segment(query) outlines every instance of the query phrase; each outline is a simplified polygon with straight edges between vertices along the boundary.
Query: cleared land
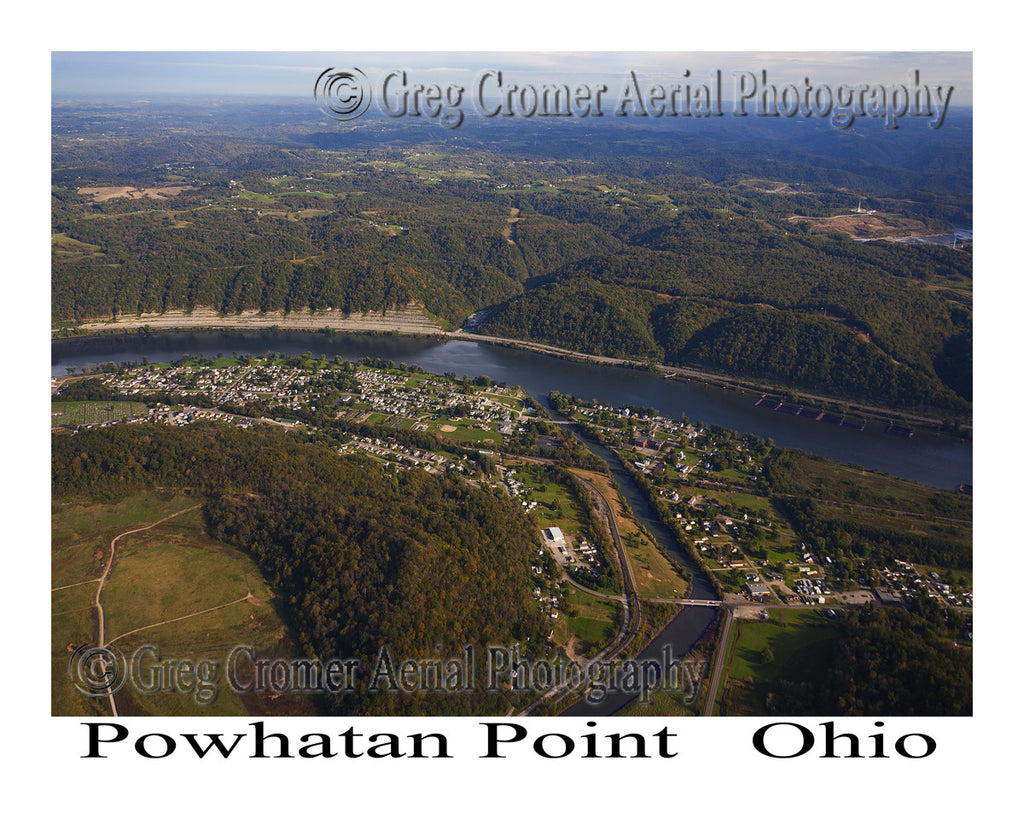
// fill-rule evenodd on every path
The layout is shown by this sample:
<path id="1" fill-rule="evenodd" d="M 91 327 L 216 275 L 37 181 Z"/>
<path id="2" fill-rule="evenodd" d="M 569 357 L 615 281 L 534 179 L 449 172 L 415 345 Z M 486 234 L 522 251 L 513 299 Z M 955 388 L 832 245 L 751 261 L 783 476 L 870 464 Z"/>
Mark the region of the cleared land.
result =
<path id="1" fill-rule="evenodd" d="M 156 199 L 161 199 L 178 196 L 182 191 L 197 189 L 192 186 L 171 186 L 151 188 L 139 188 L 132 186 L 104 186 L 100 187 L 80 187 L 77 192 L 82 195 L 92 196 L 94 201 L 99 202 L 114 198 L 127 198 L 135 200 L 147 198 Z"/>
<path id="2" fill-rule="evenodd" d="M 102 595 L 106 624 L 106 642 L 117 646 L 129 660 L 137 649 L 150 644 L 159 652 L 146 655 L 144 679 L 155 680 L 155 669 L 169 660 L 209 661 L 217 670 L 211 682 L 217 696 L 210 702 L 178 681 L 177 690 L 168 677 L 158 693 L 141 692 L 130 679 L 116 695 L 119 715 L 247 715 L 251 710 L 229 686 L 225 673 L 227 656 L 234 646 L 254 646 L 263 657 L 290 657 L 287 630 L 274 608 L 273 596 L 249 556 L 206 535 L 200 509 L 184 513 L 147 531 L 129 535 L 119 540 L 113 565 Z M 95 715 L 103 712 L 105 701 L 78 693 L 69 675 L 68 662 L 74 647 L 96 643 L 96 614 L 92 603 L 111 540 L 119 534 L 196 505 L 196 498 L 170 492 L 138 494 L 116 504 L 60 504 L 52 514 L 51 705 L 53 715 Z M 302 710 L 294 701 L 281 707 Z"/>
<path id="3" fill-rule="evenodd" d="M 727 648 L 726 669 L 719 691 L 718 714 L 740 713 L 748 715 L 766 714 L 763 686 L 771 683 L 793 667 L 809 668 L 820 664 L 826 656 L 828 643 L 839 636 L 839 630 L 829 624 L 821 612 L 804 610 L 792 611 L 773 609 L 770 620 L 735 620 Z"/>
<path id="4" fill-rule="evenodd" d="M 577 588 L 569 587 L 563 597 L 562 615 L 558 618 L 554 627 L 554 639 L 557 644 L 568 646 L 567 650 L 570 656 L 592 658 L 615 637 L 617 624 L 621 617 L 621 606 L 617 603 L 601 599 Z"/>
<path id="5" fill-rule="evenodd" d="M 265 329 L 276 327 L 291 329 L 317 330 L 325 328 L 341 331 L 366 332 L 390 332 L 436 334 L 442 330 L 440 323 L 419 305 L 410 305 L 404 308 L 387 312 L 372 312 L 347 315 L 340 311 L 269 312 L 245 311 L 227 316 L 207 307 L 198 307 L 191 311 L 171 310 L 161 313 L 146 313 L 85 321 L 77 327 L 85 331 L 143 329 L 206 328 Z"/>
<path id="6" fill-rule="evenodd" d="M 929 226 L 919 220 L 893 214 L 873 213 L 851 213 L 828 217 L 815 217 L 791 216 L 789 222 L 807 224 L 812 233 L 837 233 L 860 239 L 904 238 L 937 233 L 938 229 Z"/>
<path id="7" fill-rule="evenodd" d="M 141 402 L 115 401 L 83 401 L 79 402 L 52 402 L 51 407 L 51 427 L 88 425 L 141 416 L 147 414 L 147 405 Z"/>
<path id="8" fill-rule="evenodd" d="M 626 554 L 632 568 L 634 581 L 639 597 L 668 598 L 686 597 L 689 587 L 689 580 L 678 566 L 662 552 L 646 531 L 640 528 L 619 495 L 617 488 L 609 478 L 599 473 L 575 469 L 574 473 L 597 486 L 605 497 L 615 500 L 612 505 L 619 531 L 626 549 Z"/>

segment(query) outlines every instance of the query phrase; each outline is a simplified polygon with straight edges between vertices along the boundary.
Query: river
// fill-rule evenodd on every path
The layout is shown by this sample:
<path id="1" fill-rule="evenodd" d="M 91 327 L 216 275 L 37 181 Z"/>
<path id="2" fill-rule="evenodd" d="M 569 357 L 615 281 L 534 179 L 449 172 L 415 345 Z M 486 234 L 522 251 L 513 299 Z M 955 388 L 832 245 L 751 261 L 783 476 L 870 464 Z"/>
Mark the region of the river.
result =
<path id="1" fill-rule="evenodd" d="M 431 372 L 487 377 L 522 387 L 546 406 L 546 396 L 552 390 L 618 405 L 629 404 L 656 408 L 664 415 L 709 423 L 771 439 L 777 444 L 795 447 L 829 458 L 947 489 L 973 483 L 973 449 L 971 443 L 920 432 L 908 439 L 886 434 L 881 424 L 870 424 L 861 432 L 754 407 L 749 395 L 705 385 L 670 382 L 653 373 L 566 360 L 525 350 L 468 341 L 450 341 L 404 336 L 379 336 L 293 332 L 219 332 L 213 331 L 94 337 L 53 342 L 50 368 L 53 375 L 65 375 L 68 367 L 92 366 L 111 361 L 171 361 L 188 354 L 261 354 L 271 350 L 284 354 L 314 353 L 353 361 L 366 356 L 418 365 Z"/>
<path id="2" fill-rule="evenodd" d="M 670 532 L 656 515 L 630 475 L 610 451 L 587 439 L 581 439 L 589 450 L 601 457 L 610 468 L 619 492 L 637 518 L 665 550 L 691 574 L 692 582 L 688 595 L 692 599 L 718 599 L 717 595 L 703 571 L 697 566 L 689 555 L 681 551 Z M 639 662 L 654 661 L 659 669 L 663 667 L 665 658 L 672 660 L 684 658 L 714 622 L 718 611 L 714 608 L 690 606 L 682 609 L 636 658 Z M 583 699 L 563 713 L 568 716 L 594 717 L 611 715 L 625 707 L 638 697 L 635 691 L 612 690 L 608 691 L 600 702 L 593 703 Z"/>
<path id="3" fill-rule="evenodd" d="M 777 443 L 949 489 L 961 483 L 972 483 L 972 445 L 952 439 L 917 435 L 909 440 L 889 435 L 872 425 L 862 431 L 827 425 L 754 407 L 750 396 L 709 386 L 667 381 L 652 373 L 565 360 L 524 350 L 467 341 L 442 341 L 417 337 L 308 333 L 189 332 L 160 334 L 94 337 L 55 342 L 52 346 L 52 375 L 64 375 L 69 367 L 81 368 L 108 362 L 174 361 L 187 354 L 211 356 L 241 354 L 260 355 L 268 351 L 294 355 L 307 352 L 350 360 L 371 357 L 419 365 L 427 371 L 471 376 L 486 375 L 495 380 L 520 385 L 546 406 L 550 390 L 615 404 L 655 407 L 663 414 L 698 420 L 773 439 Z M 586 439 L 584 444 L 608 463 L 623 498 L 652 535 L 694 577 L 690 597 L 710 600 L 718 596 L 688 554 L 681 552 L 629 475 L 609 451 Z M 672 658 L 684 657 L 715 621 L 715 608 L 687 607 L 682 609 L 637 659 L 661 661 L 666 650 Z M 635 698 L 635 694 L 612 692 L 599 704 L 579 703 L 565 713 L 574 716 L 601 716 L 615 713 Z"/>

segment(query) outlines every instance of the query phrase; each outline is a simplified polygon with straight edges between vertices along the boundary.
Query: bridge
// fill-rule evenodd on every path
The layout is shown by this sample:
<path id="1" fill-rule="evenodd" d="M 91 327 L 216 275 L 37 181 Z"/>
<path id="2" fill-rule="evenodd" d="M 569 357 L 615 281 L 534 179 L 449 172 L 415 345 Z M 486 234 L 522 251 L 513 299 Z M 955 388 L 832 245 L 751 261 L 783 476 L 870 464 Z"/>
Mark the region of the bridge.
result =
<path id="1" fill-rule="evenodd" d="M 725 602 L 721 600 L 711 600 L 683 598 L 643 598 L 649 602 L 696 606 L 711 607 L 717 607 L 724 606 Z"/>

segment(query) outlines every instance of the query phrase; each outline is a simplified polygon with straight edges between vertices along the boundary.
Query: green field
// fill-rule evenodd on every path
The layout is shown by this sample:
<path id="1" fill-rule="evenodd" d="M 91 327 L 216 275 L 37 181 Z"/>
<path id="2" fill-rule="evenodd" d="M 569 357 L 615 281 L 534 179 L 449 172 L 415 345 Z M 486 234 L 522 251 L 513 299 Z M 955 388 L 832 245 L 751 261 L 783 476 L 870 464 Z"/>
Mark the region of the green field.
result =
<path id="1" fill-rule="evenodd" d="M 782 551 L 768 547 L 767 552 L 767 559 L 770 564 L 784 564 L 788 561 L 795 563 L 802 563 L 802 556 L 795 551 Z"/>
<path id="2" fill-rule="evenodd" d="M 87 243 L 70 237 L 63 233 L 56 233 L 51 238 L 51 245 L 52 249 L 55 254 L 60 254 L 66 257 L 75 257 L 82 258 L 90 256 L 100 256 L 104 255 L 101 248 L 97 245 Z"/>
<path id="3" fill-rule="evenodd" d="M 230 687 L 225 675 L 227 657 L 234 646 L 254 646 L 261 657 L 290 657 L 288 631 L 275 610 L 273 595 L 249 556 L 206 535 L 201 510 L 195 509 L 118 540 L 115 560 L 102 593 L 106 643 L 118 647 L 129 660 L 143 646 L 153 646 L 155 651 L 144 655 L 149 680 L 173 659 L 216 664 L 215 699 L 186 690 L 189 682 L 168 680 L 164 690 L 145 692 L 130 679 L 115 697 L 119 715 L 247 715 L 251 709 Z M 138 494 L 114 505 L 65 503 L 54 507 L 52 518 L 51 646 L 51 706 L 53 715 L 96 715 L 105 713 L 105 703 L 76 691 L 67 666 L 74 647 L 95 644 L 97 623 L 93 602 L 113 538 L 197 505 L 197 499 L 171 492 Z"/>
<path id="4" fill-rule="evenodd" d="M 145 416 L 148 411 L 147 405 L 141 402 L 115 401 L 82 401 L 78 402 L 51 402 L 51 427 L 88 425 L 135 417 Z"/>
<path id="5" fill-rule="evenodd" d="M 537 502 L 538 506 L 531 512 L 540 528 L 558 527 L 568 536 L 578 536 L 583 528 L 585 516 L 567 489 L 560 484 L 550 480 L 542 482 L 536 473 L 528 465 L 517 467 L 516 477 L 529 491 L 525 496 L 525 500 Z"/>
<path id="6" fill-rule="evenodd" d="M 826 647 L 828 642 L 839 637 L 839 630 L 833 626 L 820 611 L 796 610 L 772 610 L 771 620 L 735 620 L 727 649 L 726 666 L 720 691 L 720 698 L 730 698 L 734 706 L 728 713 L 735 713 L 736 703 L 742 703 L 743 713 L 761 713 L 763 703 L 758 692 L 760 686 L 771 683 L 787 670 L 787 665 L 793 662 L 806 665 L 823 656 L 817 649 Z M 764 655 L 765 648 L 770 648 L 772 659 L 766 663 Z"/>
<path id="7" fill-rule="evenodd" d="M 695 705 L 683 702 L 683 695 L 677 692 L 661 690 L 657 690 L 650 694 L 650 703 L 644 704 L 639 697 L 624 708 L 616 713 L 616 716 L 628 717 L 667 716 L 692 716 L 697 713 Z"/>
<path id="8" fill-rule="evenodd" d="M 441 436 L 466 443 L 475 443 L 488 446 L 499 447 L 505 438 L 500 433 L 490 430 L 473 429 L 468 424 L 477 422 L 468 422 L 462 419 L 443 419 L 432 425 L 431 429 Z M 457 428 L 453 431 L 441 429 L 442 426 L 453 426 Z"/>
<path id="9" fill-rule="evenodd" d="M 249 190 L 242 190 L 236 195 L 240 199 L 254 201 L 266 205 L 276 204 L 276 200 L 274 196 Z M 280 194 L 284 195 L 288 194 Z"/>
<path id="10" fill-rule="evenodd" d="M 520 412 L 523 408 L 523 402 L 510 396 L 502 395 L 498 395 L 486 392 L 481 394 L 490 400 L 500 404 L 516 412 Z"/>
<path id="11" fill-rule="evenodd" d="M 333 194 L 315 191 L 284 191 L 276 195 L 280 198 L 295 196 L 305 196 L 323 199 L 333 199 Z M 265 198 L 270 199 L 270 196 Z"/>
<path id="12" fill-rule="evenodd" d="M 556 642 L 563 644 L 571 637 L 577 637 L 576 651 L 591 657 L 614 637 L 616 630 L 616 623 L 621 611 L 621 605 L 613 601 L 607 601 L 569 586 L 563 598 L 562 613 L 556 622 L 555 631 Z"/>

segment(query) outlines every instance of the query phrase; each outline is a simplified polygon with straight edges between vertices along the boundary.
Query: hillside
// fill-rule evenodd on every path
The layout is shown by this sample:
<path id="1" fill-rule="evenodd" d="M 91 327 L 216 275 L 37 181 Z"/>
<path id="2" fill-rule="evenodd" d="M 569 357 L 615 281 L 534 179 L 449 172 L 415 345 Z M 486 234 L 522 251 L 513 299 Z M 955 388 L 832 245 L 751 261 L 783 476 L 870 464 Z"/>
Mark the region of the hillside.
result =
<path id="1" fill-rule="evenodd" d="M 57 107 L 53 157 L 52 322 L 87 329 L 109 320 L 160 327 L 163 315 L 217 316 L 219 324 L 246 325 L 315 315 L 354 328 L 363 316 L 423 305 L 426 320 L 415 327 L 459 326 L 475 311 L 490 309 L 482 331 L 596 353 L 693 366 L 894 406 L 969 415 L 971 395 L 972 259 L 971 247 L 856 240 L 858 218 L 871 236 L 882 223 L 935 235 L 971 221 L 969 172 L 953 184 L 940 159 L 959 167 L 970 154 L 970 121 L 954 118 L 940 135 L 911 129 L 883 149 L 852 134 L 788 132 L 783 124 L 693 133 L 641 127 L 607 145 L 608 126 L 537 131 L 538 142 L 523 142 L 529 124 L 513 132 L 467 128 L 454 140 L 399 122 L 383 142 L 371 120 L 342 134 L 325 135 L 293 108 L 239 111 L 211 123 L 172 106 L 143 119 L 129 109 Z M 166 135 L 171 121 L 192 122 L 189 138 Z M 846 225 L 842 233 L 819 233 L 820 224 Z"/>

